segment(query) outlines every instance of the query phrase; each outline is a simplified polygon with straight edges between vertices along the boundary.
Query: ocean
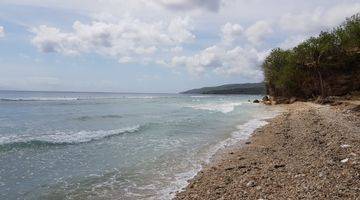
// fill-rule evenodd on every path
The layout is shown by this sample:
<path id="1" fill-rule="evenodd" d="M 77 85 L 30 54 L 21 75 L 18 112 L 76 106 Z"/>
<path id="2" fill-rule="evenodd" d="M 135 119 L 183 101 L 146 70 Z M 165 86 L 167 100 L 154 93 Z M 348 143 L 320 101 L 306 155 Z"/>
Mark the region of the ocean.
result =
<path id="1" fill-rule="evenodd" d="M 122 199 L 170 199 L 187 184 L 187 180 L 192 178 L 212 157 L 218 150 L 247 139 L 254 129 L 266 124 L 265 119 L 275 116 L 278 112 L 274 108 L 248 102 L 261 96 L 237 95 L 222 96 L 208 95 L 159 94 L 92 93 L 60 92 L 34 92 L 0 91 L 0 199 Z"/>

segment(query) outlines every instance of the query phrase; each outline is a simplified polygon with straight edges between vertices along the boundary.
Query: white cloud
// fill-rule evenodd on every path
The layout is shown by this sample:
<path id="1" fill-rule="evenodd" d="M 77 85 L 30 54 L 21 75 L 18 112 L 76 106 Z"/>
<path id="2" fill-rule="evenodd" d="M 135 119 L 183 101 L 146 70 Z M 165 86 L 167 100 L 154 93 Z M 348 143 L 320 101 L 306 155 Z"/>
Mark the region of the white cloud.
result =
<path id="1" fill-rule="evenodd" d="M 177 46 L 172 48 L 169 50 L 173 53 L 178 54 L 176 53 L 181 53 L 183 51 L 183 47 L 179 46 Z"/>
<path id="2" fill-rule="evenodd" d="M 251 49 L 239 47 L 234 48 L 226 51 L 224 55 L 223 54 L 223 59 L 221 67 L 215 69 L 216 73 L 228 75 L 238 75 L 244 78 L 248 78 L 260 81 L 262 78 L 262 73 L 259 67 L 261 63 L 260 57 L 260 53 L 256 49 L 250 48 Z"/>
<path id="3" fill-rule="evenodd" d="M 157 59 L 155 63 L 161 66 L 165 66 L 165 67 L 169 66 L 168 63 L 165 63 L 167 62 L 161 59 L 158 60 Z"/>
<path id="4" fill-rule="evenodd" d="M 167 8 L 177 10 L 183 10 L 200 9 L 198 8 L 205 9 L 211 11 L 218 11 L 221 5 L 222 1 L 223 0 L 154 0 L 154 2 L 158 3 L 161 5 L 162 5 Z"/>
<path id="5" fill-rule="evenodd" d="M 242 26 L 238 24 L 233 24 L 228 22 L 223 26 L 221 30 L 222 34 L 223 41 L 226 43 L 231 43 L 238 37 L 242 35 L 244 30 Z"/>
<path id="6" fill-rule="evenodd" d="M 57 28 L 51 27 L 44 25 L 32 29 L 32 31 L 35 35 L 32 42 L 41 52 L 55 52 L 67 55 L 77 55 L 77 54 L 93 52 L 103 55 L 111 56 L 119 59 L 119 62 L 126 63 L 131 60 L 127 58 L 139 56 L 140 58 L 145 55 L 154 54 L 158 48 L 178 46 L 180 44 L 192 42 L 196 37 L 190 32 L 189 18 L 175 18 L 167 23 L 163 22 L 151 23 L 144 22 L 137 19 L 127 18 L 115 23 L 95 21 L 90 24 L 85 24 L 78 21 L 74 22 L 72 32 L 64 32 Z"/>
<path id="7" fill-rule="evenodd" d="M 181 67 L 185 66 L 188 70 L 190 74 L 195 75 L 200 75 L 208 69 L 214 69 L 220 67 L 221 67 L 221 57 L 224 53 L 222 49 L 217 46 L 212 46 L 207 48 L 192 56 L 176 56 L 172 58 L 171 65 L 175 67 L 175 66 L 179 66 Z"/>
<path id="8" fill-rule="evenodd" d="M 247 38 L 252 44 L 256 45 L 260 45 L 265 37 L 273 33 L 270 23 L 269 23 L 265 21 L 257 21 L 257 22 L 248 28 L 246 29 L 245 34 Z"/>
<path id="9" fill-rule="evenodd" d="M 308 40 L 309 36 L 301 35 L 294 35 L 296 36 L 291 36 L 283 41 L 279 46 L 280 48 L 285 49 L 290 49 L 296 46 L 302 42 L 304 42 L 307 38 Z"/>
<path id="10" fill-rule="evenodd" d="M 286 31 L 296 32 L 303 33 L 311 33 L 318 32 L 323 29 L 332 28 L 338 25 L 345 20 L 345 18 L 357 13 L 360 12 L 360 2 L 355 4 L 339 4 L 327 9 L 319 8 L 311 11 L 303 12 L 295 14 L 289 13 L 281 17 L 279 24 L 282 29 Z"/>
<path id="11" fill-rule="evenodd" d="M 212 70 L 216 73 L 226 75 L 238 75 L 244 78 L 250 78 L 254 80 L 262 80 L 262 74 L 259 66 L 262 60 L 261 53 L 256 50 L 252 48 L 248 49 L 248 48 L 235 47 L 231 49 L 228 49 L 222 46 L 215 45 L 210 47 L 209 47 L 192 56 L 187 57 L 185 56 L 177 56 L 172 59 L 171 64 L 173 66 L 186 66 L 190 74 L 195 75 L 199 75 L 203 73 L 208 70 Z"/>
<path id="12" fill-rule="evenodd" d="M 60 1 L 50 0 L 46 1 L 42 0 L 3 0 L 8 4 L 13 4 L 48 7 L 62 15 L 64 10 L 70 13 L 75 12 L 76 16 L 69 15 L 69 19 L 78 19 L 79 14 L 92 23 L 74 22 L 72 29 L 61 29 L 56 26 L 37 26 L 32 30 L 35 35 L 31 42 L 42 52 L 56 52 L 68 55 L 77 55 L 85 53 L 94 53 L 112 57 L 122 63 L 150 63 L 168 67 L 181 66 L 185 68 L 192 74 L 204 74 L 210 72 L 237 77 L 252 77 L 257 80 L 262 74 L 258 67 L 271 48 L 278 46 L 285 48 L 291 48 L 310 36 L 325 28 L 333 27 L 355 12 L 360 12 L 360 3 L 355 0 L 311 0 L 297 1 L 279 0 L 275 1 L 263 0 L 250 1 L 242 0 L 132 0 L 127 2 L 110 0 L 93 0 L 66 0 Z M 35 17 L 34 24 L 45 20 Z M 195 40 L 194 30 L 200 36 L 198 40 Z M 123 17 L 121 15 L 137 16 L 137 18 Z M 47 21 L 48 24 L 55 24 L 57 21 Z M 190 16 L 193 21 L 183 16 Z M 192 41 L 196 42 L 190 44 L 184 44 Z M 60 26 L 66 26 L 65 22 Z M 222 38 L 216 38 L 217 34 Z"/>
<path id="13" fill-rule="evenodd" d="M 190 25 L 190 19 L 188 18 L 178 18 L 180 17 L 173 19 L 170 23 L 168 27 L 168 33 L 175 42 L 180 43 L 184 43 L 193 41 L 195 39 L 195 35 L 194 35 L 188 30 L 193 28 Z"/>
<path id="14" fill-rule="evenodd" d="M 133 58 L 128 56 L 124 56 L 124 57 L 119 58 L 118 62 L 121 63 L 125 63 L 123 64 L 128 63 L 129 63 L 133 62 Z"/>
<path id="15" fill-rule="evenodd" d="M 0 26 L 0 38 L 5 36 L 5 30 L 3 26 Z"/>

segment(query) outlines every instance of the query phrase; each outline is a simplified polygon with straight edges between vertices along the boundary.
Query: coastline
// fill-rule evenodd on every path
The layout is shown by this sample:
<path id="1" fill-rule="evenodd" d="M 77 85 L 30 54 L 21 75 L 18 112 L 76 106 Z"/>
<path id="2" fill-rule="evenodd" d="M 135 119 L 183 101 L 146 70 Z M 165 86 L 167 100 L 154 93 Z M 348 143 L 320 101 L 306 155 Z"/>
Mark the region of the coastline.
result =
<path id="1" fill-rule="evenodd" d="M 270 120 L 268 124 L 255 130 L 248 141 L 219 151 L 211 162 L 206 166 L 192 179 L 184 190 L 177 193 L 174 199 L 288 199 L 327 199 L 331 198 L 354 199 L 360 197 L 360 157 L 360 131 L 359 102 L 342 103 L 336 106 L 324 106 L 311 103 L 298 102 L 290 105 L 283 106 L 285 112 Z"/>
<path id="2" fill-rule="evenodd" d="M 232 132 L 230 137 L 215 144 L 209 149 L 202 154 L 204 154 L 201 158 L 201 163 L 195 168 L 183 173 L 176 175 L 181 178 L 176 179 L 173 183 L 181 187 L 176 188 L 172 187 L 172 189 L 167 188 L 159 192 L 158 199 L 174 199 L 179 191 L 183 191 L 189 184 L 189 182 L 197 177 L 199 173 L 201 173 L 215 163 L 219 162 L 222 156 L 233 150 L 240 148 L 247 143 L 254 131 L 268 124 L 270 120 L 276 117 L 281 114 L 284 110 L 282 105 L 276 105 L 268 108 L 265 112 L 257 113 L 254 118 L 239 124 L 236 127 L 237 130 L 233 131 Z M 265 105 L 257 104 L 256 105 L 263 106 Z"/>

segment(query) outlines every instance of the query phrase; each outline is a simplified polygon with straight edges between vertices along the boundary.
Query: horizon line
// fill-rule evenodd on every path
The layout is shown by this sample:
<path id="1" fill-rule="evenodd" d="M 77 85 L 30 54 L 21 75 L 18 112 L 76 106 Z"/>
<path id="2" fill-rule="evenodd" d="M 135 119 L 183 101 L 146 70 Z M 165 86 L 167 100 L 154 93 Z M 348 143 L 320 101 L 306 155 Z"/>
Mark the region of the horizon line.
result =
<path id="1" fill-rule="evenodd" d="M 55 91 L 47 90 L 29 90 L 5 89 L 0 89 L 0 92 L 43 92 L 47 93 L 45 92 L 51 93 L 49 92 L 58 93 L 104 93 L 121 94 L 178 94 L 181 92 L 176 92 L 172 93 L 168 92 L 124 92 L 106 91 L 76 91 L 58 90 L 53 90 Z"/>

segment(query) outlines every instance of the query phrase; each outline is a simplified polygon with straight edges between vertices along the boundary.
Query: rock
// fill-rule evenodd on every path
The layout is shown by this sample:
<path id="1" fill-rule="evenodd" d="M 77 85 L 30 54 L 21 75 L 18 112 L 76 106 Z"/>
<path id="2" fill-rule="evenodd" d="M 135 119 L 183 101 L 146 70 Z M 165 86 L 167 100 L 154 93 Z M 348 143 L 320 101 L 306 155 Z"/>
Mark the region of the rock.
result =
<path id="1" fill-rule="evenodd" d="M 227 171 L 232 170 L 235 168 L 233 167 L 229 167 L 224 169 Z"/>
<path id="2" fill-rule="evenodd" d="M 344 104 L 342 103 L 344 102 L 336 101 L 329 104 L 332 106 L 336 106 Z"/>
<path id="3" fill-rule="evenodd" d="M 268 96 L 264 96 L 262 99 L 263 103 L 264 102 L 270 101 L 270 98 Z"/>
<path id="4" fill-rule="evenodd" d="M 355 107 L 351 109 L 351 111 L 356 112 L 360 112 L 360 105 L 359 105 L 355 106 Z"/>
<path id="5" fill-rule="evenodd" d="M 250 181 L 245 185 L 248 187 L 255 187 L 256 186 L 256 182 L 254 181 Z"/>
<path id="6" fill-rule="evenodd" d="M 346 158 L 340 161 L 342 163 L 347 163 L 349 160 L 349 158 Z"/>
<path id="7" fill-rule="evenodd" d="M 247 141 L 247 142 L 244 143 L 246 144 L 251 144 L 251 141 Z"/>
<path id="8" fill-rule="evenodd" d="M 352 99 L 352 95 L 351 94 L 347 94 L 346 96 L 345 94 L 345 99 L 347 100 L 351 100 Z"/>
<path id="9" fill-rule="evenodd" d="M 343 148 L 347 148 L 351 147 L 351 146 L 347 144 L 343 144 L 339 147 Z"/>
<path id="10" fill-rule="evenodd" d="M 264 101 L 263 103 L 266 105 L 272 105 L 272 102 L 270 101 Z"/>
<path id="11" fill-rule="evenodd" d="M 291 97 L 289 101 L 290 104 L 292 104 L 296 102 L 298 100 L 294 97 Z"/>
<path id="12" fill-rule="evenodd" d="M 278 164 L 274 165 L 274 167 L 275 169 L 282 168 L 286 166 L 285 164 Z"/>
<path id="13" fill-rule="evenodd" d="M 334 97 L 328 96 L 330 97 L 323 97 L 319 96 L 315 101 L 315 103 L 322 104 L 331 104 L 335 102 Z"/>
<path id="14" fill-rule="evenodd" d="M 257 99 L 256 99 L 252 102 L 255 103 L 259 103 L 261 102 Z"/>
<path id="15" fill-rule="evenodd" d="M 290 102 L 291 101 L 287 98 L 277 98 L 276 102 L 278 103 L 276 104 L 289 104 Z"/>
<path id="16" fill-rule="evenodd" d="M 293 177 L 297 178 L 304 177 L 306 175 L 304 174 L 298 174 Z"/>

